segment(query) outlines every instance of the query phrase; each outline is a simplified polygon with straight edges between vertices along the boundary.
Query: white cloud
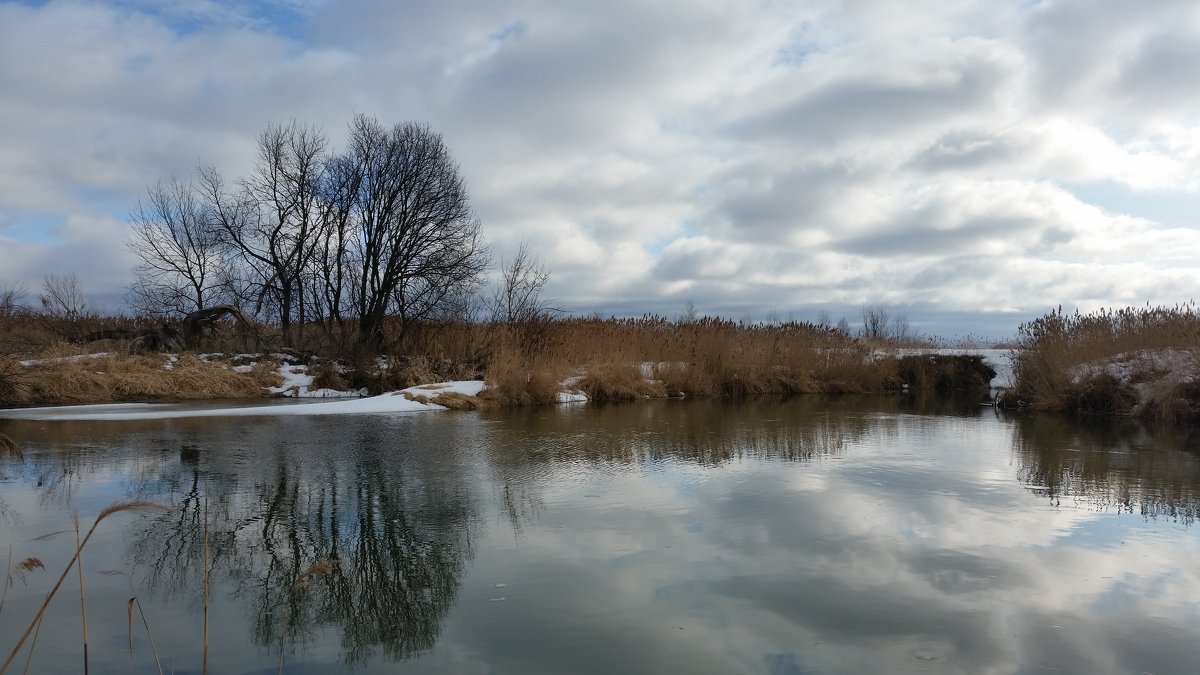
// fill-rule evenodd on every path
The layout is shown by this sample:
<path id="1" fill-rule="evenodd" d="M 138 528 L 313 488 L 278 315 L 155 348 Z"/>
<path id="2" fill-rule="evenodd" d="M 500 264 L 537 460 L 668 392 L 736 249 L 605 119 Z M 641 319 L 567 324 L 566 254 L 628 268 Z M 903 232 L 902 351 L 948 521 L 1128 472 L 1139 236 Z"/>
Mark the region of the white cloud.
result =
<path id="1" fill-rule="evenodd" d="M 962 0 L 946 3 L 621 3 L 565 5 L 534 0 L 506 3 L 273 2 L 256 5 L 79 1 L 0 5 L 0 124 L 6 139 L 0 162 L 0 232 L 17 248 L 78 246 L 87 235 L 75 226 L 57 227 L 62 243 L 36 243 L 28 231 L 46 222 L 106 222 L 123 217 L 148 184 L 208 161 L 237 176 L 252 160 L 254 135 L 272 120 L 292 118 L 326 127 L 336 147 L 351 114 L 364 111 L 385 121 L 424 120 L 445 135 L 466 176 L 487 235 L 502 256 L 528 238 L 553 272 L 552 293 L 569 309 L 617 308 L 635 314 L 680 306 L 684 293 L 702 309 L 749 315 L 863 303 L 903 305 L 916 311 L 977 312 L 991 307 L 1033 314 L 1057 305 L 1183 300 L 1200 295 L 1200 279 L 1181 262 L 1200 257 L 1197 230 L 1159 225 L 1145 214 L 1079 200 L 1074 184 L 1108 184 L 1200 202 L 1200 131 L 1192 74 L 1200 68 L 1200 11 L 1191 2 L 1044 2 L 1029 6 Z M 0 286 L 41 276 L 30 262 L 0 268 Z M 85 278 L 91 291 L 112 296 L 124 282 L 112 273 Z M 114 269 L 125 263 L 116 253 L 101 266 Z"/>

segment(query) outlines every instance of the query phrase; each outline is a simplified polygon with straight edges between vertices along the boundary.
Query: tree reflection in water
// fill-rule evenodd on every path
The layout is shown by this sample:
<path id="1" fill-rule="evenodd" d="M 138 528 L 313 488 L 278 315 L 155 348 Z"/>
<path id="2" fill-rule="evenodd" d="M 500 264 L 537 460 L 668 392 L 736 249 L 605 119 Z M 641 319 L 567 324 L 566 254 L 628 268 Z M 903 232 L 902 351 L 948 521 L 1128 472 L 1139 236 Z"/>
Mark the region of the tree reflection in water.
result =
<path id="1" fill-rule="evenodd" d="M 144 497 L 175 504 L 170 514 L 148 521 L 131 542 L 133 562 L 145 571 L 150 591 L 201 605 L 205 508 L 208 512 L 209 565 L 214 588 L 229 588 L 246 610 L 254 643 L 296 653 L 321 626 L 338 628 L 346 664 L 362 663 L 378 651 L 392 659 L 402 658 L 433 647 L 443 618 L 451 606 L 471 551 L 471 539 L 478 520 L 459 475 L 445 466 L 429 471 L 420 453 L 405 453 L 395 444 L 368 433 L 351 443 L 314 456 L 279 443 L 240 472 L 220 471 L 222 450 L 183 445 L 179 463 L 164 464 L 158 476 L 143 476 L 136 491 Z M 317 573 L 304 574 L 314 562 L 338 561 Z"/>

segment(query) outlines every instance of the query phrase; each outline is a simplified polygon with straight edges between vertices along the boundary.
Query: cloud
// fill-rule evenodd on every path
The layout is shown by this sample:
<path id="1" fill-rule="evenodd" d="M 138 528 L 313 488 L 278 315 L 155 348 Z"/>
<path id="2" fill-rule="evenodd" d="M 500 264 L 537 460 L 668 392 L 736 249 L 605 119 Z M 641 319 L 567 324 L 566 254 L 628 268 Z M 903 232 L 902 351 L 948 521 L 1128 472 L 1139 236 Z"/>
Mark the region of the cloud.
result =
<path id="1" fill-rule="evenodd" d="M 19 246 L 79 246 L 81 232 L 62 223 L 123 219 L 147 185 L 212 162 L 232 177 L 248 171 L 255 135 L 271 121 L 294 118 L 324 127 L 337 148 L 352 113 L 426 121 L 444 135 L 462 167 L 487 236 L 501 257 L 528 239 L 552 272 L 552 295 L 572 311 L 662 311 L 692 299 L 700 309 L 761 318 L 771 309 L 809 317 L 819 308 L 869 302 L 964 318 L 987 307 L 1034 314 L 1058 304 L 1176 301 L 1200 295 L 1200 279 L 1178 262 L 1200 254 L 1192 223 L 1160 224 L 1131 199 L 1086 202 L 1075 185 L 1110 186 L 1177 200 L 1200 193 L 1200 134 L 1191 75 L 1200 65 L 1200 11 L 1190 2 L 1123 3 L 1052 0 L 1027 6 L 961 0 L 945 3 L 770 3 L 748 6 L 717 2 L 616 3 L 571 6 L 537 0 L 497 3 L 376 2 L 157 3 L 75 0 L 0 5 L 0 124 L 7 134 L 0 170 L 0 232 Z M 87 279 L 90 291 L 113 296 L 129 278 L 107 273 Z M 0 284 L 13 284 L 38 271 L 25 264 L 0 269 Z M 66 239 L 54 243 L 28 232 L 53 222 Z M 1154 286 L 1127 272 L 1139 263 L 1153 272 Z M 116 252 L 102 267 L 123 264 Z M 1098 273 L 1103 283 L 1075 278 Z M 952 332 L 973 331 L 968 320 Z"/>

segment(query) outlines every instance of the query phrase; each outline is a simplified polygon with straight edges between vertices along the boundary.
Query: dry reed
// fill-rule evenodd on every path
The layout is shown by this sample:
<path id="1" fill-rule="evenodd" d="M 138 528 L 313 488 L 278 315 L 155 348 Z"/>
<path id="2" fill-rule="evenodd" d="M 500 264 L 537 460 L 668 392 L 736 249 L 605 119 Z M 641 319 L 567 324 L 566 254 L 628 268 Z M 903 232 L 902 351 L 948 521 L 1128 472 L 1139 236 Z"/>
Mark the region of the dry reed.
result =
<path id="1" fill-rule="evenodd" d="M 1019 349 L 1014 360 L 1015 385 L 1010 399 L 1019 399 L 1037 408 L 1077 413 L 1130 415 L 1161 420 L 1182 420 L 1200 416 L 1200 310 L 1193 304 L 1170 307 L 1144 307 L 1069 314 L 1059 309 L 1019 327 Z"/>
<path id="2" fill-rule="evenodd" d="M 37 569 L 44 569 L 44 565 L 41 560 L 35 557 L 29 557 L 19 562 L 15 568 L 12 566 L 12 545 L 10 542 L 7 555 L 5 579 L 3 591 L 0 594 L 0 612 L 2 612 L 6 599 L 8 591 L 14 584 L 14 577 L 25 583 L 27 574 Z"/>
<path id="3" fill-rule="evenodd" d="M 24 457 L 22 449 L 18 443 L 6 434 L 0 432 L 0 458 L 11 456 L 23 461 Z"/>
<path id="4" fill-rule="evenodd" d="M 621 400 L 660 395 L 731 396 L 772 393 L 847 393 L 882 390 L 893 373 L 894 365 L 872 357 L 873 347 L 836 330 L 805 323 L 749 324 L 710 318 L 684 324 L 649 315 L 639 319 L 567 319 L 540 323 L 535 331 L 524 327 L 497 326 L 487 371 L 488 395 L 503 403 L 525 404 L 555 400 L 559 381 L 570 374 L 583 373 L 579 386 L 598 400 Z"/>
<path id="5" fill-rule="evenodd" d="M 336 362 L 331 360 L 323 360 L 310 364 L 308 373 L 313 377 L 310 389 L 314 390 L 321 389 L 328 389 L 340 391 L 346 390 L 349 386 L 344 379 Z"/>
<path id="6" fill-rule="evenodd" d="M 454 410 L 475 410 L 486 404 L 486 402 L 459 392 L 441 392 L 432 398 L 429 402 Z"/>
<path id="7" fill-rule="evenodd" d="M 142 500 L 130 500 L 111 504 L 99 513 L 92 525 L 77 545 L 74 553 L 56 582 L 48 593 L 42 604 L 5 661 L 0 667 L 0 675 L 6 672 L 8 668 L 35 629 L 40 627 L 41 622 L 50 603 L 62 585 L 73 566 L 79 561 L 82 551 L 101 522 L 111 515 L 123 512 L 155 510 L 165 510 L 163 506 Z"/>
<path id="8" fill-rule="evenodd" d="M 85 586 L 83 570 L 82 549 L 80 538 L 80 528 L 78 514 L 72 512 L 72 521 L 76 540 L 77 560 L 76 569 L 78 573 L 79 585 L 82 628 L 84 674 L 89 673 L 89 657 L 88 630 Z"/>
<path id="9" fill-rule="evenodd" d="M 864 340 L 832 328 L 806 323 L 755 324 L 710 318 L 678 323 L 654 315 L 635 319 L 566 318 L 523 323 L 419 322 L 404 332 L 403 357 L 348 352 L 344 362 L 352 366 L 344 378 L 335 360 L 324 358 L 312 362 L 313 388 L 365 389 L 373 395 L 446 379 L 484 378 L 489 386 L 479 398 L 494 405 L 524 405 L 556 402 L 564 379 L 580 377 L 576 384 L 594 400 L 609 401 L 661 396 L 741 396 L 757 394 L 854 393 L 885 390 L 896 381 L 896 361 L 873 356 L 884 343 Z M 200 360 L 186 353 L 176 357 L 165 371 L 163 355 L 128 356 L 124 355 L 79 356 L 77 347 L 59 344 L 30 367 L 11 368 L 0 361 L 0 395 L 14 405 L 116 401 L 255 397 L 267 395 L 263 388 L 280 384 L 274 361 L 260 360 L 248 375 L 233 372 L 227 363 Z M 451 406 L 466 407 L 467 403 L 451 401 Z"/>
<path id="10" fill-rule="evenodd" d="M 116 570 L 104 570 L 100 574 L 111 575 L 119 575 L 125 578 L 129 584 L 131 596 L 127 602 L 127 636 L 130 659 L 133 659 L 133 611 L 136 606 L 145 631 L 159 675 L 163 675 L 163 669 L 150 626 L 142 606 L 134 588 L 132 578 L 124 572 Z"/>
<path id="11" fill-rule="evenodd" d="M 209 539 L 208 520 L 208 483 L 206 477 L 204 487 L 203 540 L 203 640 L 202 663 L 202 675 L 207 673 L 207 661 L 209 641 Z"/>

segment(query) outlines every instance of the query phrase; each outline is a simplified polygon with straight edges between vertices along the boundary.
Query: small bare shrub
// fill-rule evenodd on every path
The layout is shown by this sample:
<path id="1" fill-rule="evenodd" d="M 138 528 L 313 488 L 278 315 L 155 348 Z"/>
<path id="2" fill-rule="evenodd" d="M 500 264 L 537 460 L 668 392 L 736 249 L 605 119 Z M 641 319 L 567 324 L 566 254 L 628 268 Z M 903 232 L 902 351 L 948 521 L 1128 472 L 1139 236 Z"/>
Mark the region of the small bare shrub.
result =
<path id="1" fill-rule="evenodd" d="M 643 398 L 664 397 L 667 391 L 662 382 L 649 380 L 644 375 L 641 367 L 636 364 L 601 364 L 589 368 L 587 373 L 579 383 L 578 387 L 588 395 L 589 399 L 596 402 L 627 401 Z"/>
<path id="2" fill-rule="evenodd" d="M 309 373 L 313 378 L 311 389 L 330 389 L 340 391 L 346 390 L 348 386 L 341 374 L 338 364 L 331 360 L 323 360 L 309 365 Z"/>
<path id="3" fill-rule="evenodd" d="M 281 387 L 284 381 L 278 370 L 282 366 L 278 361 L 271 359 L 263 358 L 255 363 L 247 374 L 250 381 L 260 388 L 277 387 Z"/>

